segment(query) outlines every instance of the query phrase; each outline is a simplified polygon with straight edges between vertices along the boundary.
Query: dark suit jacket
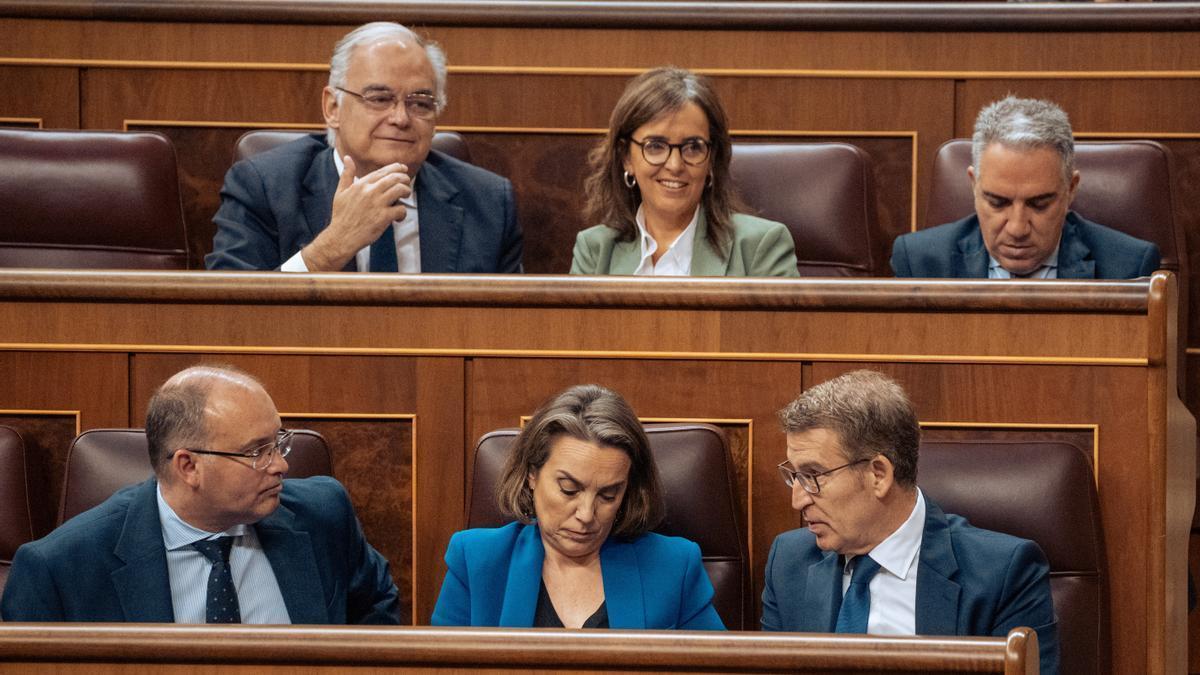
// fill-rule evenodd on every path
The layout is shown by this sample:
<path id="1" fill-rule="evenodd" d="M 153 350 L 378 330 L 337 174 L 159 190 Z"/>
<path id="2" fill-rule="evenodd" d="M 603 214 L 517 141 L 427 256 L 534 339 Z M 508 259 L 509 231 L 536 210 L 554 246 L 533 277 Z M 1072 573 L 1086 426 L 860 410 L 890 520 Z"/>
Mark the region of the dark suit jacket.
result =
<path id="1" fill-rule="evenodd" d="M 266 270 L 277 269 L 329 225 L 338 177 L 332 151 L 321 134 L 313 134 L 238 162 L 228 171 L 221 193 L 221 205 L 213 220 L 217 226 L 213 251 L 205 259 L 207 269 Z M 505 178 L 432 150 L 418 172 L 415 183 L 419 215 L 419 235 L 422 273 L 521 272 L 522 235 L 516 219 L 512 184 Z M 346 270 L 355 270 L 353 259 Z"/>
<path id="2" fill-rule="evenodd" d="M 1147 276 L 1157 270 L 1160 263 L 1160 252 L 1156 245 L 1089 221 L 1072 211 L 1066 216 L 1059 246 L 1058 279 L 1124 279 Z M 891 260 L 892 271 L 898 277 L 943 278 L 988 278 L 989 259 L 976 214 L 958 221 L 902 235 L 895 240 Z"/>
<path id="3" fill-rule="evenodd" d="M 24 545 L 17 551 L 0 606 L 0 615 L 7 621 L 174 622 L 167 562 L 156 500 L 156 482 L 154 478 L 121 490 L 100 505 L 68 521 L 44 538 Z M 285 481 L 278 510 L 253 526 L 273 570 L 293 624 L 398 623 L 398 592 L 390 576 L 387 561 L 366 542 L 344 488 L 331 477 L 318 477 Z"/>
<path id="4" fill-rule="evenodd" d="M 713 588 L 702 563 L 699 547 L 689 540 L 650 533 L 628 542 L 611 538 L 601 547 L 600 555 L 606 606 L 610 628 L 645 629 L 725 629 L 712 604 Z M 445 558 L 448 569 L 432 618 L 432 625 L 532 627 L 544 562 L 544 546 L 537 525 L 510 524 L 499 528 L 466 530 L 453 534 Z"/>
<path id="5" fill-rule="evenodd" d="M 926 498 L 926 517 L 917 573 L 916 634 L 923 635 L 1005 636 L 1010 629 L 1021 626 L 1033 627 L 1038 633 L 1042 674 L 1058 673 L 1058 630 L 1049 583 L 1049 566 L 1040 548 L 1034 542 L 974 527 L 960 516 L 945 514 L 933 501 Z M 839 554 L 820 550 L 811 531 L 800 529 L 779 534 L 772 546 L 765 571 L 762 624 L 763 630 L 833 633 L 841 600 L 842 563 Z"/>

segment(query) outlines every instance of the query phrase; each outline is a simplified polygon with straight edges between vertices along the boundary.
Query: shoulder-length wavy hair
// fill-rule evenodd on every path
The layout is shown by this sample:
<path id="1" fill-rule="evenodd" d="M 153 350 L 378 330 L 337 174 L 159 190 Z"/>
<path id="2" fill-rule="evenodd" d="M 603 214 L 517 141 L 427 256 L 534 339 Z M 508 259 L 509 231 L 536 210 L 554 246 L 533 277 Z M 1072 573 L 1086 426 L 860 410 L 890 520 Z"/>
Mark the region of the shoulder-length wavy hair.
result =
<path id="1" fill-rule="evenodd" d="M 631 147 L 630 138 L 635 130 L 662 114 L 676 111 L 693 102 L 705 113 L 709 123 L 711 182 L 702 192 L 701 203 L 706 218 L 708 242 L 724 256 L 732 227 L 732 215 L 745 209 L 730 180 L 729 168 L 732 150 L 726 113 L 709 79 L 684 69 L 668 66 L 645 72 L 631 80 L 612 112 L 607 137 L 589 154 L 590 174 L 585 181 L 586 204 L 584 215 L 587 223 L 602 223 L 617 230 L 621 241 L 634 240 L 637 230 L 635 216 L 641 201 L 640 189 L 626 187 L 623 178 L 623 163 Z"/>
<path id="2" fill-rule="evenodd" d="M 498 483 L 496 495 L 501 512 L 526 524 L 530 523 L 535 515 L 533 495 L 528 476 L 547 462 L 553 445 L 559 438 L 568 437 L 624 451 L 630 457 L 630 468 L 626 490 L 611 533 L 613 537 L 634 538 L 654 529 L 666 515 L 655 465 L 643 427 L 629 404 L 616 392 L 597 385 L 577 385 L 558 394 L 542 405 L 522 430 L 514 442 Z"/>

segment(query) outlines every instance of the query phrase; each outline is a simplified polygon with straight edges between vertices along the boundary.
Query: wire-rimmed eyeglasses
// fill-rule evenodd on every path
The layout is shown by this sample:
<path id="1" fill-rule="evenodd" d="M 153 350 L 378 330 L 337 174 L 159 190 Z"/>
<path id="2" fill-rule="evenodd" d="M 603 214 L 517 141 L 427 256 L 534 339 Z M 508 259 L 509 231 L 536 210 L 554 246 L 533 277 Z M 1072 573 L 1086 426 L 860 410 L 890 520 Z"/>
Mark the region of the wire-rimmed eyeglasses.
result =
<path id="1" fill-rule="evenodd" d="M 438 112 L 438 101 L 434 95 L 423 93 L 411 93 L 402 97 L 392 91 L 385 89 L 373 90 L 363 93 L 356 92 L 340 87 L 333 87 L 339 91 L 351 95 L 359 99 L 369 109 L 375 112 L 388 112 L 394 110 L 402 101 L 407 115 L 412 118 L 424 120 L 434 119 Z"/>
<path id="2" fill-rule="evenodd" d="M 286 458 L 291 450 L 294 431 L 281 429 L 276 434 L 275 439 L 249 449 L 238 452 L 230 452 L 209 450 L 196 448 L 182 448 L 192 453 L 247 459 L 251 460 L 250 466 L 257 470 L 264 470 L 270 465 L 275 454 L 282 458 Z"/>
<path id="3" fill-rule="evenodd" d="M 819 478 L 829 475 L 842 469 L 862 463 L 871 461 L 871 458 L 864 458 L 824 471 L 816 473 L 799 472 L 791 468 L 790 461 L 786 460 L 777 466 L 785 484 L 790 488 L 798 483 L 807 493 L 815 495 L 820 494 L 820 487 Z"/>

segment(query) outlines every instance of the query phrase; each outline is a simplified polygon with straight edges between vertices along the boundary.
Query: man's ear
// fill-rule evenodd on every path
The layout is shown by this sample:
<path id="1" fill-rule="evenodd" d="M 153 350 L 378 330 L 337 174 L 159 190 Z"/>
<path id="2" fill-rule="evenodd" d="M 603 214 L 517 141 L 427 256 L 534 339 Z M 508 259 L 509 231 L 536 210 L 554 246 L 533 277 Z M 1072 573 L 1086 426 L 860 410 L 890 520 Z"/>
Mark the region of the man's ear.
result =
<path id="1" fill-rule="evenodd" d="M 976 182 L 976 177 L 974 168 L 972 165 L 968 165 L 966 169 L 966 173 L 973 193 L 975 188 Z"/>
<path id="2" fill-rule="evenodd" d="M 894 466 L 890 459 L 882 454 L 877 454 L 869 463 L 869 469 L 872 480 L 872 491 L 875 497 L 881 499 L 885 497 L 895 485 L 894 472 Z"/>
<path id="3" fill-rule="evenodd" d="M 337 97 L 337 92 L 327 85 L 322 92 L 322 109 L 325 122 L 327 127 L 337 129 L 340 123 L 340 107 Z"/>
<path id="4" fill-rule="evenodd" d="M 169 460 L 166 469 L 171 475 L 172 479 L 196 488 L 199 484 L 199 473 L 198 456 L 185 449 L 178 449 Z"/>

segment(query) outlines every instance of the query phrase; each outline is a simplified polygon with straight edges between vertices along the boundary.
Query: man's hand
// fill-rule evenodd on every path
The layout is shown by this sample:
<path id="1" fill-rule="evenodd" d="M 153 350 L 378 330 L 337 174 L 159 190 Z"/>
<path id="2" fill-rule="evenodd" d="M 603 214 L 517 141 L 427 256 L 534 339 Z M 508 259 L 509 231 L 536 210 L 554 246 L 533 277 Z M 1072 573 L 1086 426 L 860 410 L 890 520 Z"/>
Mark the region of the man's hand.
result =
<path id="1" fill-rule="evenodd" d="M 406 210 L 399 200 L 407 200 L 412 194 L 411 178 L 405 165 L 397 163 L 389 164 L 355 181 L 356 167 L 349 155 L 343 157 L 344 167 L 333 198 L 331 222 L 301 253 L 309 272 L 340 271 L 363 248 L 375 242 L 392 222 L 405 218 Z"/>

